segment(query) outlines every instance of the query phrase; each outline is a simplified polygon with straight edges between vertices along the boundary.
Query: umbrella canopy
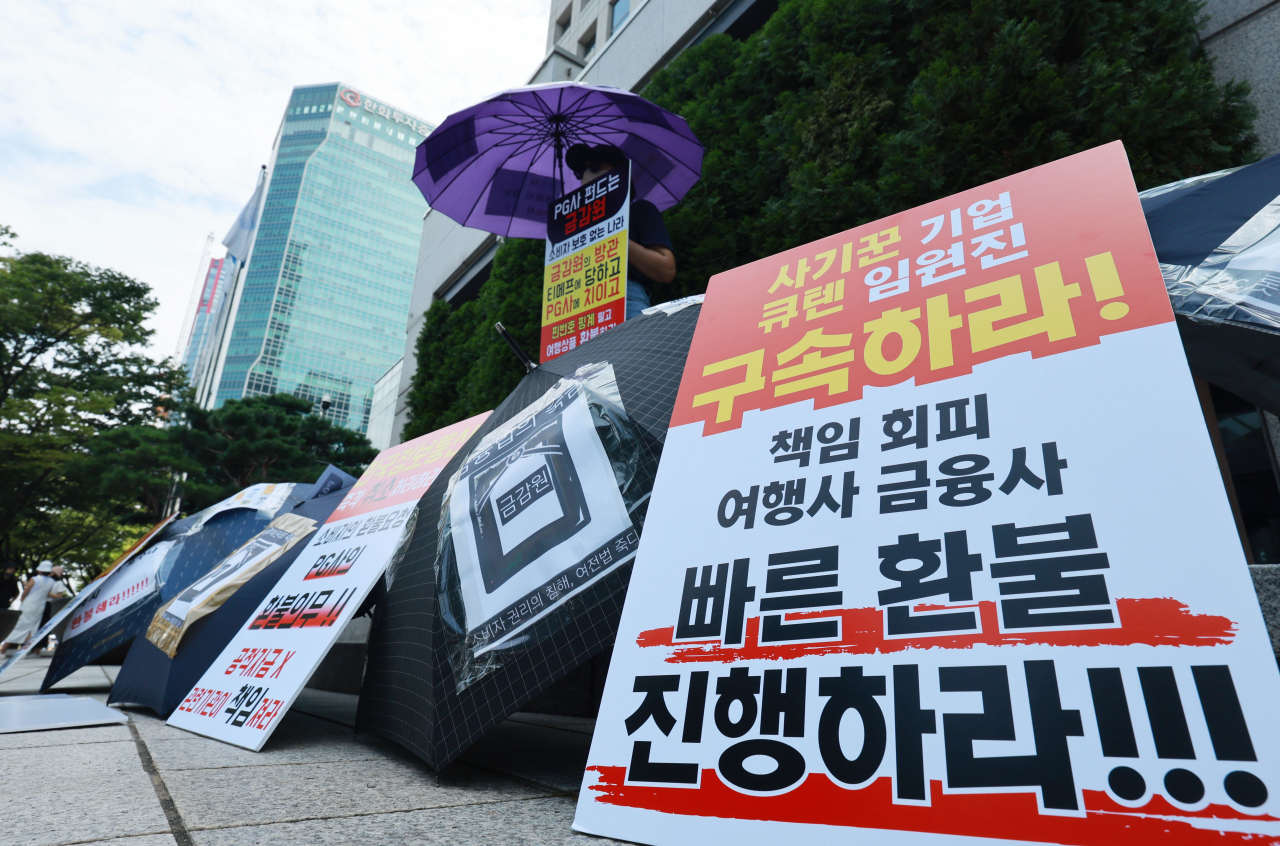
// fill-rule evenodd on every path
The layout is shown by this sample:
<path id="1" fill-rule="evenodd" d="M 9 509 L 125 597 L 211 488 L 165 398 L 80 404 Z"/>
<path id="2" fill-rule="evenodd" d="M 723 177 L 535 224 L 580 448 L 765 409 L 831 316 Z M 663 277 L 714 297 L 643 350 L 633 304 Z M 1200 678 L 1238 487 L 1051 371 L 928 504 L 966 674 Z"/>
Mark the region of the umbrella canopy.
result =
<path id="1" fill-rule="evenodd" d="M 1205 175 L 1142 192 L 1142 205 L 1193 373 L 1273 412 L 1280 413 L 1280 294 L 1275 282 L 1280 271 L 1280 154 L 1242 168 Z"/>
<path id="2" fill-rule="evenodd" d="M 606 362 L 612 366 L 621 400 L 640 441 L 637 475 L 655 473 L 701 304 L 676 310 L 653 309 L 529 373 L 450 463 L 422 499 L 415 534 L 375 614 L 357 717 L 356 730 L 385 737 L 407 747 L 437 771 L 454 760 L 482 735 L 561 678 L 613 644 L 631 571 L 628 564 L 611 571 L 583 591 L 583 600 L 571 610 L 562 610 L 550 636 L 528 639 L 518 654 L 460 689 L 450 652 L 459 643 L 446 624 L 448 597 L 442 595 L 436 576 L 442 503 L 449 482 L 485 435 L 524 413 L 562 379 L 572 376 L 584 365 Z"/>
<path id="3" fill-rule="evenodd" d="M 567 83 L 551 83 L 507 90 L 450 116 L 418 147 L 413 178 L 431 207 L 463 225 L 510 237 L 545 238 L 549 202 L 567 192 L 563 153 L 574 143 L 617 146 L 631 160 L 636 199 L 650 200 L 661 212 L 677 203 L 700 178 L 703 148 L 684 119 L 630 92 L 609 87 Z"/>
<path id="4" fill-rule="evenodd" d="M 151 582 L 146 583 L 138 593 L 146 596 L 111 615 L 113 585 L 103 584 L 99 613 L 109 614 L 103 621 L 60 643 L 41 686 L 42 693 L 74 671 L 118 648 L 127 646 L 137 636 L 146 631 L 157 609 L 193 583 L 229 554 L 267 526 L 275 515 L 312 496 L 318 486 L 332 485 L 336 474 L 347 476 L 331 466 L 316 484 L 289 485 L 280 500 L 282 486 L 256 486 L 192 516 L 170 524 L 157 535 L 143 555 L 150 553 L 163 558 Z M 277 498 L 271 501 L 269 513 L 260 509 L 265 501 L 260 497 L 244 497 L 248 493 L 267 487 L 273 487 Z"/>
<path id="5" fill-rule="evenodd" d="M 243 584 L 214 612 L 196 621 L 184 635 L 173 660 L 145 636 L 136 637 L 113 685 L 108 704 L 144 706 L 166 718 L 199 681 L 206 670 L 241 628 L 284 573 L 307 545 L 307 538 L 290 549 Z M 296 504 L 289 512 L 323 524 L 337 507 L 350 489 L 352 482 L 341 488 Z"/>

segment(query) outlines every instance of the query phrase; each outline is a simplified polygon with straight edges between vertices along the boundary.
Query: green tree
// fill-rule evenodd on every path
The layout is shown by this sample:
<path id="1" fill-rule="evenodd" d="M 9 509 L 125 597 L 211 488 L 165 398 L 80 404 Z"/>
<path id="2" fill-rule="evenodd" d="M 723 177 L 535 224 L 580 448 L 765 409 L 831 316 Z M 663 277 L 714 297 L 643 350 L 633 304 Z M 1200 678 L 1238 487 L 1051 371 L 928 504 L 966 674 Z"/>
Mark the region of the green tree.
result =
<path id="1" fill-rule="evenodd" d="M 0 472 L 7 482 L 0 488 L 0 555 L 28 566 L 43 558 L 65 558 L 70 563 L 90 549 L 116 545 L 122 523 L 137 517 L 130 495 L 85 484 L 81 471 L 90 454 L 89 444 L 101 434 L 119 426 L 158 424 L 183 379 L 168 362 L 153 361 L 140 350 L 152 333 L 142 324 L 157 306 L 146 285 L 114 271 L 92 267 L 67 258 L 34 253 L 0 257 Z"/>
<path id="2" fill-rule="evenodd" d="M 357 477 L 378 453 L 363 434 L 340 427 L 313 413 L 312 401 L 284 394 L 227 401 L 220 409 L 209 410 L 191 406 L 184 410 L 185 422 L 166 430 L 167 442 L 124 441 L 125 451 L 136 458 L 135 468 L 147 461 L 163 464 L 167 460 L 187 474 L 182 486 L 182 508 L 189 513 L 203 509 L 253 484 L 267 482 L 314 482 L 329 463 Z"/>
<path id="3" fill-rule="evenodd" d="M 1253 112 L 1244 83 L 1217 84 L 1195 34 L 1198 4 L 1192 0 L 967 0 L 784 0 L 764 27 L 743 42 L 718 34 L 679 55 L 643 92 L 649 99 L 685 117 L 706 148 L 702 179 L 666 217 L 680 268 L 675 282 L 656 291 L 658 301 L 704 291 L 710 276 L 765 256 L 1117 139 L 1124 141 L 1140 189 L 1254 160 Z M 501 318 L 531 354 L 537 350 L 537 296 L 541 286 L 541 248 L 510 239 L 501 246 L 479 300 L 456 308 L 436 302 L 421 333 L 406 438 L 494 406 L 522 374 L 491 324 Z M 495 317 L 499 308 L 529 302 L 522 320 Z"/>
<path id="4" fill-rule="evenodd" d="M 500 321 L 526 353 L 536 359 L 540 340 L 540 312 L 543 248 L 541 241 L 514 239 L 500 245 L 490 277 L 482 287 L 478 299 L 455 307 L 440 299 L 429 308 L 417 345 L 418 371 L 408 401 L 411 416 L 402 436 L 407 440 L 496 407 L 525 375 L 515 356 L 493 327 Z"/>
<path id="5" fill-rule="evenodd" d="M 674 295 L 701 291 L 714 273 L 1114 140 L 1124 141 L 1140 189 L 1250 161 L 1256 156 L 1246 85 L 1215 83 L 1210 62 L 1195 40 L 1196 3 L 1185 0 L 1149 0 L 1120 4 L 1096 0 L 973 0 L 969 2 L 866 0 L 790 0 L 752 38 L 740 43 L 720 35 L 679 57 L 645 92 L 657 103 L 685 116 L 708 149 L 702 180 L 667 217 L 682 269 Z"/>

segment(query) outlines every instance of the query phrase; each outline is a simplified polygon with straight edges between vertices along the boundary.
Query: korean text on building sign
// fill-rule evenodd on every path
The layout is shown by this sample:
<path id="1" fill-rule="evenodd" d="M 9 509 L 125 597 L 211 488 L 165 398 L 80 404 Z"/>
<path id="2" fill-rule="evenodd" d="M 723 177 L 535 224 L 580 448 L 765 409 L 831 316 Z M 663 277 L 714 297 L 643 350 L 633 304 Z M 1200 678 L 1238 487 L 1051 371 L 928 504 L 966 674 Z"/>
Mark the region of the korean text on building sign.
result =
<path id="1" fill-rule="evenodd" d="M 844 843 L 855 828 L 874 828 L 876 843 L 940 843 L 954 837 L 1083 844 L 1169 839 L 1179 843 L 1280 842 L 1275 802 L 1280 734 L 1269 715 L 1280 681 L 1121 145 L 1111 144 L 719 276 L 712 281 L 680 389 L 625 607 L 574 826 L 584 831 L 651 843 L 775 843 L 783 836 Z"/>

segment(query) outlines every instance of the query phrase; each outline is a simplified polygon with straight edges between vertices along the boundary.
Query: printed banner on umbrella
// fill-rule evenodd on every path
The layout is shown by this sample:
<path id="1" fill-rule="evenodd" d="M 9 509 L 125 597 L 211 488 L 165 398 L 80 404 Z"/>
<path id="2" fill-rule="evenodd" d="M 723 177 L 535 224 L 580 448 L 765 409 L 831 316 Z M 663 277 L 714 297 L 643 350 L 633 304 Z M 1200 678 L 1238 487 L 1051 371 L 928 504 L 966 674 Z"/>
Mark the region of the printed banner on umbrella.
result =
<path id="1" fill-rule="evenodd" d="M 214 612 L 243 585 L 259 572 L 286 553 L 314 530 L 317 521 L 292 513 L 287 513 L 272 521 L 269 526 L 231 554 L 210 571 L 156 611 L 145 637 L 173 659 L 184 635 L 196 621 Z"/>
<path id="2" fill-rule="evenodd" d="M 86 622 L 84 614 L 92 598 L 95 610 L 101 594 L 101 588 L 124 567 L 134 561 L 140 551 L 147 550 L 150 542 L 166 527 L 176 519 L 176 515 L 171 515 L 158 523 L 114 562 L 107 570 L 88 585 L 20 646 L 8 659 L 0 663 L 0 677 L 25 657 L 34 646 L 42 641 L 69 617 L 79 617 L 79 623 Z M 64 640 L 70 636 L 70 624 L 62 636 Z M 123 591 L 110 593 L 119 596 Z M 139 598 L 147 594 L 139 592 Z"/>
<path id="3" fill-rule="evenodd" d="M 452 480 L 445 498 L 469 650 L 478 656 L 521 632 L 613 569 L 632 559 L 640 537 L 621 495 L 611 459 L 600 439 L 589 404 L 611 403 L 622 408 L 613 367 L 605 364 L 589 367 L 564 380 L 529 407 L 483 437 Z"/>
<path id="4" fill-rule="evenodd" d="M 630 167 L 628 163 L 552 202 L 547 229 L 542 310 L 541 361 L 546 363 L 624 321 L 628 257 L 628 223 L 630 203 Z"/>
<path id="5" fill-rule="evenodd" d="M 268 518 L 272 517 L 283 505 L 294 488 L 294 484 L 260 483 L 245 489 L 205 510 L 200 516 L 200 520 L 193 530 L 197 530 L 204 525 L 215 516 L 229 510 L 241 508 L 251 508 L 260 511 Z"/>
<path id="6" fill-rule="evenodd" d="M 147 598 L 159 589 L 158 573 L 168 553 L 176 541 L 167 540 L 155 543 L 114 570 L 108 576 L 85 589 L 77 599 L 77 607 L 63 635 L 64 640 L 69 641 Z"/>
<path id="7" fill-rule="evenodd" d="M 449 460 L 487 418 L 488 412 L 381 452 L 245 624 L 170 717 L 168 724 L 256 751 L 261 748 L 392 559 L 403 540 L 411 535 L 418 502 Z"/>
<path id="8" fill-rule="evenodd" d="M 852 836 L 880 844 L 1003 842 L 1090 844 L 1156 841 L 1216 844 L 1280 839 L 1280 729 L 1271 717 L 1280 679 L 1122 146 L 1118 141 L 721 274 L 711 281 L 677 400 L 615 647 L 574 826 L 581 831 L 653 844 L 848 842 Z"/>

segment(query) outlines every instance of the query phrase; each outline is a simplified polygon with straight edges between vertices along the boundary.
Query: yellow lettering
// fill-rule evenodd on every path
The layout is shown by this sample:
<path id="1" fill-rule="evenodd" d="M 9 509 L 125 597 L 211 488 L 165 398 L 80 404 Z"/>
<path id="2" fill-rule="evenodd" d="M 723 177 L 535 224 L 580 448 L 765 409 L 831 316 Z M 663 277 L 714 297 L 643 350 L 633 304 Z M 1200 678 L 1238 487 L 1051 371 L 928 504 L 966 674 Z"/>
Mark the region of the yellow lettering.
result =
<path id="1" fill-rule="evenodd" d="M 933 371 L 954 365 L 952 333 L 963 326 L 963 315 L 950 315 L 947 293 L 927 299 L 926 304 L 926 317 L 929 342 L 930 367 Z"/>
<path id="2" fill-rule="evenodd" d="M 703 377 L 709 376 L 739 367 L 746 368 L 743 382 L 695 395 L 692 404 L 696 407 L 717 402 L 716 423 L 724 423 L 733 417 L 733 406 L 735 398 L 765 388 L 765 380 L 763 373 L 764 349 L 755 351 L 710 364 L 703 367 Z"/>
<path id="3" fill-rule="evenodd" d="M 920 308 L 904 311 L 898 307 L 882 313 L 881 317 L 864 323 L 864 332 L 872 333 L 863 350 L 867 368 L 879 375 L 890 375 L 902 371 L 914 361 L 921 347 L 921 334 L 919 328 L 912 322 L 920 317 Z M 898 335 L 902 342 L 902 349 L 895 359 L 889 360 L 884 355 L 883 344 L 890 335 Z"/>

